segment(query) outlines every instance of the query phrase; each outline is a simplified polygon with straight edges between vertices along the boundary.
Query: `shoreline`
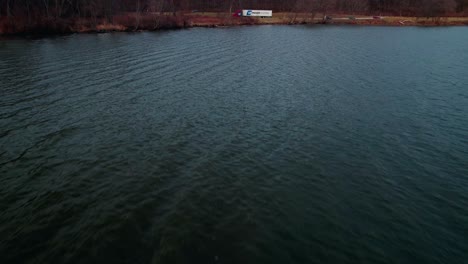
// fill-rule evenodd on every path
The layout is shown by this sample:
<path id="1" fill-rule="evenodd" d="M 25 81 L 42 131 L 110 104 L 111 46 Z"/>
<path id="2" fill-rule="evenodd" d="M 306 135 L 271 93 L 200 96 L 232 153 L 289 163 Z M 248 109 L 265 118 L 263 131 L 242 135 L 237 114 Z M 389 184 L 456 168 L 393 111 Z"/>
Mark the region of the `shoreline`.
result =
<path id="1" fill-rule="evenodd" d="M 193 14 L 174 16 L 162 15 L 164 16 L 143 16 L 138 18 L 138 23 L 136 26 L 134 14 L 127 15 L 126 17 L 116 17 L 112 23 L 102 20 L 98 21 L 89 19 L 77 19 L 41 20 L 33 24 L 17 26 L 4 18 L 0 20 L 0 36 L 40 36 L 55 35 L 78 34 L 94 34 L 116 32 L 147 32 L 194 28 L 214 28 L 243 26 L 266 25 L 339 25 L 362 26 L 421 27 L 435 27 L 468 26 L 468 17 L 451 17 L 431 18 L 409 17 L 378 17 L 377 19 L 369 16 L 361 16 L 335 15 L 331 20 L 325 20 L 318 18 L 312 18 L 304 16 L 291 18 L 291 14 L 286 13 L 280 14 L 271 18 L 238 18 L 226 17 L 219 13 L 209 13 L 201 15 Z"/>

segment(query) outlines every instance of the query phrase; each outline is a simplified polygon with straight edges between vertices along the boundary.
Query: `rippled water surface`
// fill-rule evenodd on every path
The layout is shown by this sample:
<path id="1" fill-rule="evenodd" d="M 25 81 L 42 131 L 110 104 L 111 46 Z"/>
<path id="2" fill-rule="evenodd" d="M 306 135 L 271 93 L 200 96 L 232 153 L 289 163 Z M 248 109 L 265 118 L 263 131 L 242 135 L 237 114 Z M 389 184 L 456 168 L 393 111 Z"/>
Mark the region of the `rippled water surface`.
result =
<path id="1" fill-rule="evenodd" d="M 307 27 L 303 26 L 257 26 L 219 29 L 196 29 L 153 33 L 82 35 L 36 39 L 0 39 L 0 263 L 452 263 L 465 263 L 468 259 L 468 28 Z"/>

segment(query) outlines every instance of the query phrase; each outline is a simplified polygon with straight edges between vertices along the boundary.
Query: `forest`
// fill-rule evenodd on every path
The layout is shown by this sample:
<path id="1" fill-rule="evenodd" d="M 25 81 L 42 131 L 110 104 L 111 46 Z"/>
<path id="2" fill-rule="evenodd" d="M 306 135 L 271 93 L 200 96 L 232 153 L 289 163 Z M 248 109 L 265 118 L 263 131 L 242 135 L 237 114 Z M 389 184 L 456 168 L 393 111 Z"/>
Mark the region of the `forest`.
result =
<path id="1" fill-rule="evenodd" d="M 81 26 L 86 27 L 95 26 L 103 21 L 113 24 L 127 24 L 131 23 L 135 29 L 144 25 L 151 13 L 152 27 L 156 28 L 166 26 L 172 28 L 178 25 L 183 27 L 187 22 L 185 14 L 192 13 L 215 12 L 222 13 L 227 16 L 236 9 L 271 9 L 275 12 L 306 13 L 321 14 L 384 15 L 426 17 L 463 16 L 468 15 L 468 0 L 0 0 L 0 33 L 17 32 L 36 30 L 51 31 L 67 31 L 72 27 Z"/>

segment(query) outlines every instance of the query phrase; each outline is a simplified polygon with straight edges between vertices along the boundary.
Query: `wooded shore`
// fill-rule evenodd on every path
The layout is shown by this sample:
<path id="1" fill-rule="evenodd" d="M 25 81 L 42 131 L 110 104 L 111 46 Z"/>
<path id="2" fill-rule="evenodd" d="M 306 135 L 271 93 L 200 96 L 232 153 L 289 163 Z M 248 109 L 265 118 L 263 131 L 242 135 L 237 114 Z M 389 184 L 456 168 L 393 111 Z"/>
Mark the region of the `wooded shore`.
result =
<path id="1" fill-rule="evenodd" d="M 468 17 L 434 17 L 430 18 L 422 17 L 379 16 L 349 15 L 340 14 L 332 15 L 317 15 L 290 13 L 277 13 L 271 18 L 233 17 L 225 13 L 209 12 L 201 13 L 171 14 L 145 14 L 127 13 L 115 16 L 110 20 L 102 18 L 56 19 L 44 19 L 32 21 L 16 20 L 5 17 L 0 17 L 0 35 L 33 35 L 56 34 L 84 33 L 124 32 L 147 31 L 153 31 L 169 29 L 177 29 L 197 27 L 221 27 L 247 25 L 278 25 L 315 24 L 334 25 L 387 26 L 459 26 L 468 25 Z"/>

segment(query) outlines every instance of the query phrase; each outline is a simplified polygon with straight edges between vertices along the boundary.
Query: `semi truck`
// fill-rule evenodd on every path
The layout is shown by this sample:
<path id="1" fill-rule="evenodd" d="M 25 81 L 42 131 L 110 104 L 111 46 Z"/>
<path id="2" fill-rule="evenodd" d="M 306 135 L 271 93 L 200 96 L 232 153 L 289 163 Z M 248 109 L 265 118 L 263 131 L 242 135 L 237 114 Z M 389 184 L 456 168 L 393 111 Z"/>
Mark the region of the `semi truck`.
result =
<path id="1" fill-rule="evenodd" d="M 272 17 L 272 10 L 255 10 L 246 9 L 242 10 L 238 10 L 232 15 L 235 17 L 259 17 L 263 18 L 268 17 Z"/>

